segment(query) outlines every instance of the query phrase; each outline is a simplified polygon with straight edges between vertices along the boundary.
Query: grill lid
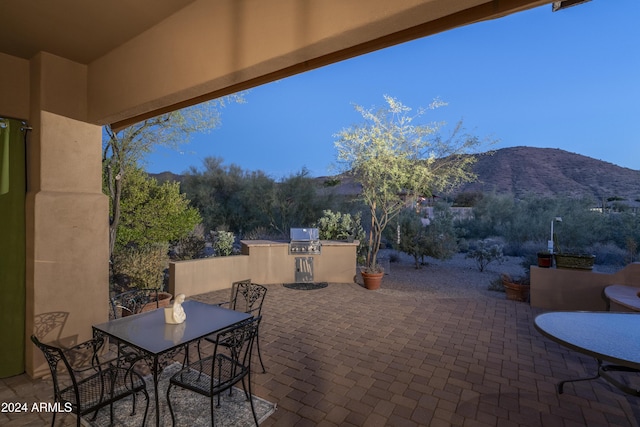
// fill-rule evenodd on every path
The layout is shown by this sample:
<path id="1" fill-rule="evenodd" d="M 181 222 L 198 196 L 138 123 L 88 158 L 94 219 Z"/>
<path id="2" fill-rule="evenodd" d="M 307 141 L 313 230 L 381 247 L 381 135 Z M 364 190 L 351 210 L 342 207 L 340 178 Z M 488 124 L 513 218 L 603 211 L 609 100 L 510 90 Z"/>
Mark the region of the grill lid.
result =
<path id="1" fill-rule="evenodd" d="M 319 233 L 317 228 L 290 228 L 290 237 L 291 241 L 315 241 L 319 240 Z"/>

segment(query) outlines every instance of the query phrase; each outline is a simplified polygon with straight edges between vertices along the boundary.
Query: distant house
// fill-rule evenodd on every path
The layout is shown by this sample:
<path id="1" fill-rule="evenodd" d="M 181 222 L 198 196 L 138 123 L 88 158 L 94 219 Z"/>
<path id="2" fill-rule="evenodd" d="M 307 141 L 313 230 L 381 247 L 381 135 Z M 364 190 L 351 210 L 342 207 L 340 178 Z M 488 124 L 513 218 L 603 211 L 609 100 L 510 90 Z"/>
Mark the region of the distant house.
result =
<path id="1" fill-rule="evenodd" d="M 454 219 L 459 220 L 473 219 L 473 207 L 449 207 L 453 215 Z M 422 220 L 423 225 L 430 225 L 431 218 L 435 218 L 434 207 L 432 206 L 428 206 L 421 209 L 422 215 L 421 222 Z"/>

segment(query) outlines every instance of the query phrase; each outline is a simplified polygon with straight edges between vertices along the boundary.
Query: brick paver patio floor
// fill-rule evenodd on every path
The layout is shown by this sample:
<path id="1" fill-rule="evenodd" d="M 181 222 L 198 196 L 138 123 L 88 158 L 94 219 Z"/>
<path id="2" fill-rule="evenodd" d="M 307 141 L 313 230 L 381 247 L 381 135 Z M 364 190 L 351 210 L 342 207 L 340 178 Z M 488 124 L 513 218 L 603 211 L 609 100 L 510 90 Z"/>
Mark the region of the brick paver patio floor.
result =
<path id="1" fill-rule="evenodd" d="M 628 397 L 601 380 L 568 384 L 563 395 L 556 394 L 555 385 L 558 380 L 589 375 L 596 369 L 595 361 L 564 348 L 541 336 L 533 326 L 533 317 L 542 312 L 524 303 L 508 301 L 499 292 L 492 297 L 452 298 L 427 297 L 419 292 L 390 294 L 366 290 L 356 284 L 329 284 L 327 288 L 305 291 L 288 289 L 280 285 L 268 285 L 260 334 L 263 358 L 268 372 L 264 374 L 255 368 L 254 393 L 277 404 L 278 408 L 263 426 L 637 426 L 640 411 L 637 398 Z M 51 401 L 51 383 L 46 381 L 33 381 L 22 375 L 0 381 L 0 401 Z M 50 422 L 50 414 L 0 414 L 0 425 L 40 425 Z M 225 301 L 228 290 L 193 297 L 206 302 Z M 61 416 L 64 425 L 69 425 L 73 418 Z"/>

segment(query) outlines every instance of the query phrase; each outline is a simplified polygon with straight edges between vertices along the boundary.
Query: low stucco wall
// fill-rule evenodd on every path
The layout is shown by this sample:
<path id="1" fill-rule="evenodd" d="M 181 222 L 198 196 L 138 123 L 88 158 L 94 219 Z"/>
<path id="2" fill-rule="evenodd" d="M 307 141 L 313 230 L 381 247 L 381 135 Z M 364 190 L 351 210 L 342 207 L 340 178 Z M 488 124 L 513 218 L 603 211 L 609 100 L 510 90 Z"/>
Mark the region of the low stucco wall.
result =
<path id="1" fill-rule="evenodd" d="M 242 252 L 251 257 L 252 279 L 257 283 L 266 284 L 289 283 L 295 282 L 295 257 L 313 258 L 313 274 L 315 282 L 353 283 L 356 272 L 356 253 L 359 242 L 322 241 L 321 255 L 288 254 L 288 242 L 282 242 L 258 240 L 242 241 Z"/>
<path id="2" fill-rule="evenodd" d="M 217 290 L 230 288 L 232 282 L 252 278 L 251 273 L 249 256 L 243 255 L 236 255 L 225 257 L 216 257 L 201 259 L 176 262 L 170 263 L 169 270 L 169 292 L 175 295 L 182 293 L 188 296 L 201 294 Z"/>
<path id="3" fill-rule="evenodd" d="M 554 310 L 567 310 L 606 311 L 608 307 L 604 292 L 605 287 L 614 284 L 626 285 L 640 287 L 640 263 L 633 263 L 612 274 L 581 270 L 567 269 L 531 267 L 531 290 L 530 299 L 532 307 Z"/>
<path id="4" fill-rule="evenodd" d="M 295 281 L 295 258 L 303 255 L 289 255 L 287 242 L 261 241 L 242 241 L 242 255 L 174 262 L 170 263 L 169 293 L 175 294 L 195 295 L 231 287 L 232 282 L 250 278 L 255 283 L 268 284 L 291 283 Z M 313 258 L 314 282 L 349 283 L 353 282 L 356 274 L 356 252 L 359 242 L 322 241 L 321 255 L 307 255 L 303 256 Z"/>

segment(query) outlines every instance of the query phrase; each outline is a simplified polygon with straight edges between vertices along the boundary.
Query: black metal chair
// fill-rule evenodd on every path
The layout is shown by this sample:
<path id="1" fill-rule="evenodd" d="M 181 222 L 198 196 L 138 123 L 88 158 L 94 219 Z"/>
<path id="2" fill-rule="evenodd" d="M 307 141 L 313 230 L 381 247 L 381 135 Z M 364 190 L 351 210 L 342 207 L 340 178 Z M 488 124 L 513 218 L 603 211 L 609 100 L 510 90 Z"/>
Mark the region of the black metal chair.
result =
<path id="1" fill-rule="evenodd" d="M 159 293 L 158 289 L 146 289 L 135 289 L 118 294 L 117 294 L 110 298 L 111 312 L 111 318 L 114 319 L 121 317 L 140 313 L 146 305 L 155 303 L 155 308 L 159 308 Z"/>
<path id="2" fill-rule="evenodd" d="M 216 335 L 213 355 L 199 360 L 188 365 L 171 377 L 166 396 L 173 424 L 175 426 L 175 416 L 170 397 L 172 387 L 179 387 L 206 396 L 210 398 L 210 407 L 211 425 L 214 426 L 214 396 L 218 397 L 217 407 L 220 407 L 220 394 L 241 382 L 245 395 L 250 402 L 254 420 L 257 427 L 258 421 L 252 397 L 251 384 L 251 362 L 254 340 L 257 336 L 261 317 L 253 317 L 228 328 Z"/>
<path id="3" fill-rule="evenodd" d="M 159 293 L 158 289 L 152 288 L 143 288 L 141 289 L 135 289 L 123 292 L 115 295 L 110 298 L 111 311 L 110 316 L 111 320 L 136 314 L 142 312 L 145 307 L 159 308 Z M 131 367 L 138 361 L 142 359 L 142 355 L 134 349 L 120 342 L 116 342 L 119 361 L 124 362 Z"/>
<path id="4" fill-rule="evenodd" d="M 99 353 L 104 343 L 103 338 L 98 337 L 70 348 L 64 349 L 40 342 L 33 334 L 30 339 L 43 353 L 49 366 L 53 382 L 55 403 L 63 410 L 75 413 L 77 417 L 77 426 L 81 426 L 81 417 L 94 412 L 94 420 L 100 409 L 106 406 L 110 406 L 110 420 L 113 425 L 113 403 L 129 396 L 133 396 L 133 415 L 135 411 L 135 394 L 142 392 L 146 397 L 146 406 L 142 424 L 144 427 L 149 405 L 149 397 L 144 379 L 137 373 L 132 370 L 119 367 L 113 360 L 100 363 Z M 54 410 L 51 426 L 54 426 L 56 414 Z M 64 366 L 60 367 L 60 361 Z"/>
<path id="5" fill-rule="evenodd" d="M 267 292 L 267 288 L 261 285 L 252 283 L 250 278 L 241 281 L 233 282 L 230 301 L 217 304 L 228 307 L 233 310 L 240 311 L 250 314 L 255 317 L 261 316 L 262 306 Z M 259 333 L 255 340 L 258 356 L 264 374 L 266 372 L 264 364 L 261 357 Z M 209 336 L 204 338 L 213 344 L 216 340 L 216 336 Z M 201 350 L 198 348 L 199 356 Z"/>

